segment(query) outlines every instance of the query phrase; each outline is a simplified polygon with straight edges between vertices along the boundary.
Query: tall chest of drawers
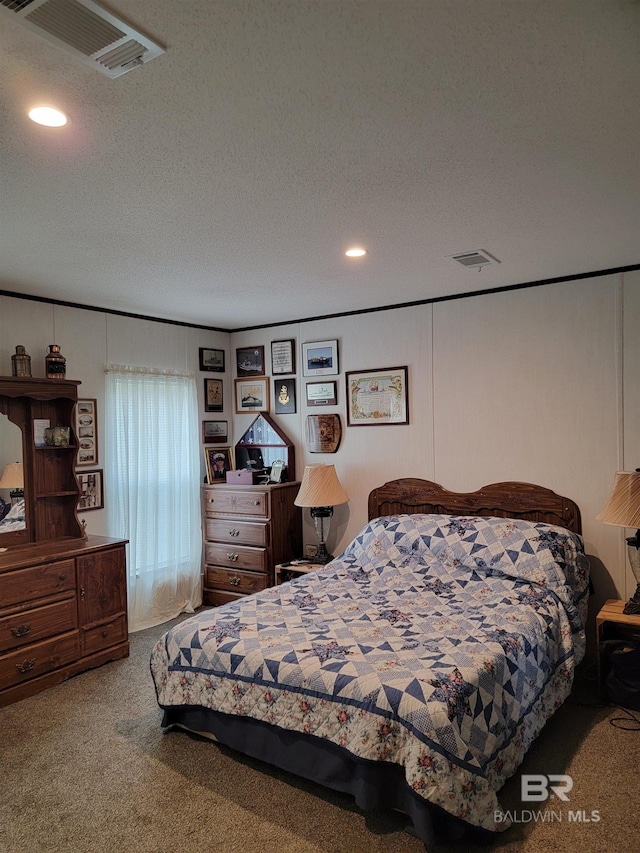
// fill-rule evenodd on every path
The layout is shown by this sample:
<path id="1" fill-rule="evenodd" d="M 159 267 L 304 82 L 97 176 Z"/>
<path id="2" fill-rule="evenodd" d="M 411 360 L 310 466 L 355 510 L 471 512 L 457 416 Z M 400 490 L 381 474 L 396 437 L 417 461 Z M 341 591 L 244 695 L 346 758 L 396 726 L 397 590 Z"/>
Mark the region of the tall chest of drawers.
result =
<path id="1" fill-rule="evenodd" d="M 0 554 L 0 707 L 34 694 L 85 670 L 128 655 L 129 651 L 127 621 L 125 541 L 90 535 L 86 540 L 60 540 L 12 549 Z"/>
<path id="2" fill-rule="evenodd" d="M 274 585 L 274 565 L 300 556 L 302 545 L 301 509 L 293 503 L 301 484 L 293 482 L 280 484 L 243 486 L 222 484 L 203 486 L 203 521 L 205 564 L 203 600 L 205 604 L 216 606 Z"/>

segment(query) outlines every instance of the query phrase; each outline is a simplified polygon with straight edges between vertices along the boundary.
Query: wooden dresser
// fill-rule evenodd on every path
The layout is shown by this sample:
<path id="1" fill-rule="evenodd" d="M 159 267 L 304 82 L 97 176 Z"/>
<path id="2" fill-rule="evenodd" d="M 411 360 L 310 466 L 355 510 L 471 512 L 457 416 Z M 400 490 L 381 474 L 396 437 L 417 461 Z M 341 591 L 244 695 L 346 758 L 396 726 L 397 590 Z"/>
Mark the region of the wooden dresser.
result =
<path id="1" fill-rule="evenodd" d="M 129 654 L 128 641 L 125 540 L 85 535 L 76 512 L 80 488 L 74 471 L 78 442 L 73 426 L 78 382 L 74 380 L 0 376 L 0 451 L 4 461 L 22 462 L 24 485 L 24 520 L 20 526 L 4 529 L 0 521 L 0 706 L 28 697 L 82 671 Z M 42 426 L 69 427 L 69 440 L 60 445 L 48 445 L 39 439 Z"/>
<path id="2" fill-rule="evenodd" d="M 126 604 L 125 541 L 90 535 L 86 540 L 61 540 L 11 548 L 0 554 L 0 707 L 34 694 L 87 669 L 129 655 Z"/>
<path id="3" fill-rule="evenodd" d="M 274 565 L 292 559 L 301 553 L 302 541 L 301 509 L 293 504 L 301 484 L 292 482 L 272 485 L 204 485 L 202 490 L 205 569 L 203 603 L 216 606 L 274 585 Z"/>

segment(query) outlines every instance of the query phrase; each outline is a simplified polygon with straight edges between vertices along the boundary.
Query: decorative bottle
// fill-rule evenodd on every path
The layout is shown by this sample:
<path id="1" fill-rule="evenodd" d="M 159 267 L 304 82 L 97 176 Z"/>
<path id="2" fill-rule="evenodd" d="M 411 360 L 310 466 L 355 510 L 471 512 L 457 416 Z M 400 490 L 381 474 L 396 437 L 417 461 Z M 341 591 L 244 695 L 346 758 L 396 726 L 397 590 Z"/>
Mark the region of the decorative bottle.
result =
<path id="1" fill-rule="evenodd" d="M 15 354 L 11 356 L 12 366 L 12 376 L 17 377 L 25 376 L 27 377 L 31 377 L 31 359 L 24 346 L 20 345 L 17 345 Z"/>
<path id="2" fill-rule="evenodd" d="M 51 379 L 64 379 L 66 375 L 66 358 L 61 354 L 59 345 L 53 344 L 49 346 L 49 352 L 46 356 L 45 360 L 46 366 L 46 378 Z"/>

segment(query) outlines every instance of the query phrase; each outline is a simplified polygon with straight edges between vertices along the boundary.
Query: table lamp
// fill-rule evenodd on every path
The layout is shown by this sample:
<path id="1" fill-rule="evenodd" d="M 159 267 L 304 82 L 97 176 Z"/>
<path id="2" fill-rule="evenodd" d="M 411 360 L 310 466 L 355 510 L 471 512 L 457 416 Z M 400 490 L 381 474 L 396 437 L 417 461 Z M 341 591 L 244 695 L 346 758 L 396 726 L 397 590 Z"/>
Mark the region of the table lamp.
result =
<path id="1" fill-rule="evenodd" d="M 5 466 L 0 482 L 0 489 L 10 489 L 10 497 L 12 505 L 20 499 L 24 497 L 24 486 L 23 465 L 19 462 L 9 463 Z"/>
<path id="2" fill-rule="evenodd" d="M 640 614 L 640 469 L 636 469 L 633 473 L 624 471 L 616 473 L 612 492 L 606 504 L 596 517 L 596 521 L 627 528 L 638 528 L 635 536 L 626 538 L 629 561 L 637 585 L 635 593 L 626 604 L 623 610 L 625 614 Z"/>
<path id="3" fill-rule="evenodd" d="M 297 506 L 310 508 L 310 512 L 319 541 L 315 561 L 324 564 L 333 559 L 333 555 L 329 554 L 326 545 L 326 538 L 328 534 L 334 506 L 346 503 L 350 500 L 339 480 L 334 465 L 306 465 L 299 492 L 294 502 Z"/>

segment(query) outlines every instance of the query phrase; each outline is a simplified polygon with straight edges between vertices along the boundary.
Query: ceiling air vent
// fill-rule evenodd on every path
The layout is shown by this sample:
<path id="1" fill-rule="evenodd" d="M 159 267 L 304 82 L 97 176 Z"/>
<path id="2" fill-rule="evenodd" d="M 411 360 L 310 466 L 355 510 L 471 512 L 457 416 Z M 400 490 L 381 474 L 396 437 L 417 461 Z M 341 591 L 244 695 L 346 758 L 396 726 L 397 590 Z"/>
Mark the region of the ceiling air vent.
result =
<path id="1" fill-rule="evenodd" d="M 472 251 L 448 256 L 463 266 L 471 268 L 480 269 L 487 265 L 500 263 L 500 261 L 493 257 L 483 250 L 476 250 Z"/>
<path id="2" fill-rule="evenodd" d="M 107 76 L 114 79 L 166 52 L 164 48 L 105 9 L 93 0 L 0 0 L 0 11 L 12 15 L 13 19 L 61 47 Z"/>

